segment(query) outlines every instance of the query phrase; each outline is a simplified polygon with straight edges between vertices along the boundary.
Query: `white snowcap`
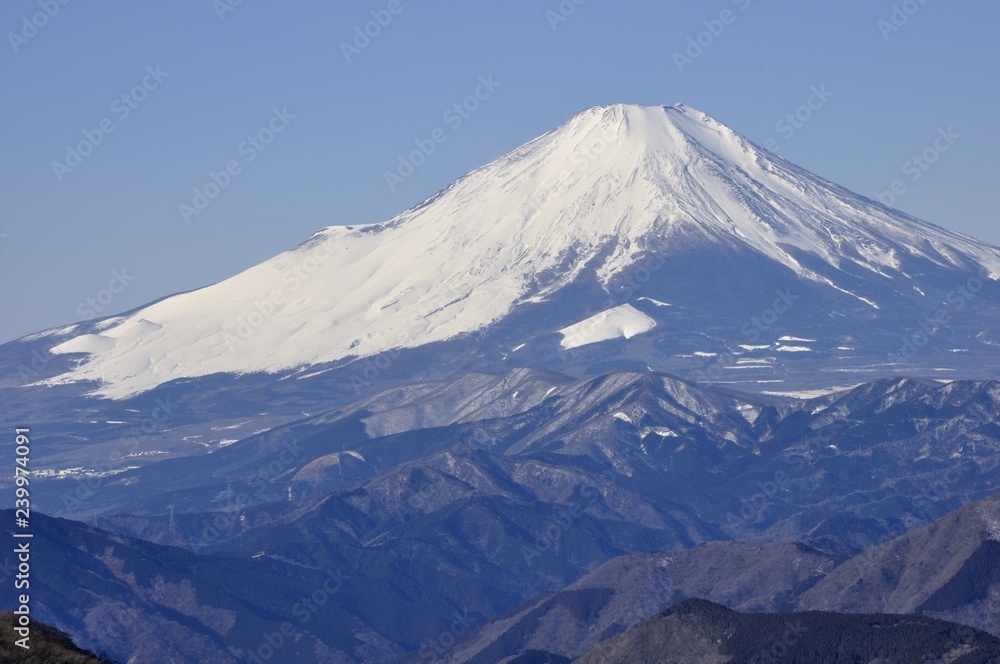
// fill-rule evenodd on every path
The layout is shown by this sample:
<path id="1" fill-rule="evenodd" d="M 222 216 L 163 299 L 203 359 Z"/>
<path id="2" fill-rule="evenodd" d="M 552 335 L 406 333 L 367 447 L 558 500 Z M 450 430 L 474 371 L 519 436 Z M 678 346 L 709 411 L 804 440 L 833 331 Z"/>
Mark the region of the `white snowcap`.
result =
<path id="1" fill-rule="evenodd" d="M 791 268 L 805 278 L 830 283 L 799 264 L 785 248 L 796 246 L 835 266 L 854 260 L 877 275 L 897 267 L 901 251 L 942 263 L 975 262 L 1000 276 L 1000 251 L 966 237 L 895 213 L 800 169 L 759 148 L 708 115 L 680 104 L 665 107 L 616 104 L 588 109 L 561 126 L 465 176 L 422 204 L 378 225 L 324 228 L 306 243 L 216 285 L 161 300 L 94 334 L 74 338 L 53 349 L 54 353 L 86 352 L 90 356 L 77 368 L 52 382 L 99 380 L 101 395 L 124 398 L 174 379 L 221 373 L 271 372 L 445 340 L 486 327 L 524 301 L 541 301 L 573 280 L 596 259 L 596 278 L 605 283 L 648 251 L 671 252 L 695 241 L 747 247 Z"/>

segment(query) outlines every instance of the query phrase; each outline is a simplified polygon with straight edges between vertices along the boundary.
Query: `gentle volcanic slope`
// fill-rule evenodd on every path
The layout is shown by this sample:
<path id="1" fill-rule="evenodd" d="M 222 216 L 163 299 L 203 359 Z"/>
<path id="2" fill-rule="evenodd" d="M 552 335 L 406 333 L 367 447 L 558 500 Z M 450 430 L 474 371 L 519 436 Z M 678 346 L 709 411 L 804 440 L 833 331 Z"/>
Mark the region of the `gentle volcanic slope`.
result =
<path id="1" fill-rule="evenodd" d="M 85 362 L 54 381 L 100 380 L 99 394 L 120 399 L 174 379 L 221 373 L 272 372 L 446 340 L 490 326 L 522 303 L 543 301 L 590 269 L 604 285 L 647 252 L 671 252 L 695 242 L 748 248 L 794 270 L 802 278 L 849 292 L 798 262 L 794 249 L 811 253 L 835 269 L 850 261 L 866 267 L 876 279 L 898 274 L 900 254 L 1000 278 L 1000 250 L 887 209 L 806 172 L 765 151 L 703 113 L 684 106 L 656 107 L 618 105 L 588 109 L 558 128 L 458 180 L 440 194 L 386 222 L 367 226 L 326 228 L 301 246 L 211 287 L 171 297 L 55 346 L 53 353 L 88 353 Z M 875 309 L 879 303 L 855 296 Z"/>

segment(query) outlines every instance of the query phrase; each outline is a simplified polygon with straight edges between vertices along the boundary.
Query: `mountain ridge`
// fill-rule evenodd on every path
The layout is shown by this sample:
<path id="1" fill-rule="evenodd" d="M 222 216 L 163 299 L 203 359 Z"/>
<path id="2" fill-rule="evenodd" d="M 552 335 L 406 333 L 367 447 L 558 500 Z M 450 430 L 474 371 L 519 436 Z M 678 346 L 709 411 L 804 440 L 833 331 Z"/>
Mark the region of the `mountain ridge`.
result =
<path id="1" fill-rule="evenodd" d="M 482 335 L 529 310 L 548 310 L 552 325 L 540 319 L 527 336 L 543 338 L 586 318 L 580 308 L 585 293 L 614 293 L 613 285 L 648 256 L 657 256 L 673 270 L 677 256 L 695 256 L 703 250 L 741 253 L 774 271 L 877 317 L 887 298 L 906 300 L 910 273 L 931 269 L 993 282 L 1000 279 L 1000 249 L 896 212 L 816 176 L 753 144 L 712 117 L 683 105 L 650 107 L 621 104 L 587 109 L 559 127 L 463 177 L 423 203 L 379 224 L 325 227 L 300 246 L 215 285 L 164 299 L 127 315 L 47 332 L 55 344 L 49 352 L 78 358 L 79 366 L 45 381 L 45 385 L 95 380 L 97 395 L 121 399 L 147 391 L 169 381 L 221 373 L 281 372 L 316 365 L 335 367 L 358 359 Z M 670 324 L 662 318 L 645 322 L 644 333 Z M 608 341 L 582 336 L 576 346 Z"/>

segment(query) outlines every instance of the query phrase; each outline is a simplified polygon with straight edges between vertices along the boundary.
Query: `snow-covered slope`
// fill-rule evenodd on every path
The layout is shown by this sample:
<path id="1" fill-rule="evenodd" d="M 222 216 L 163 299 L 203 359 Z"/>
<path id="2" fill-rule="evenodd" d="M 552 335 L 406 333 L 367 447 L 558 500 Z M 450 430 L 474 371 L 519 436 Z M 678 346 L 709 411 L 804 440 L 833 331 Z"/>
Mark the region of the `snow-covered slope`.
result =
<path id="1" fill-rule="evenodd" d="M 833 281 L 813 262 L 802 264 L 802 251 L 834 270 L 858 264 L 875 278 L 898 276 L 902 257 L 919 257 L 937 265 L 1000 277 L 1000 250 L 887 209 L 806 172 L 756 146 L 707 115 L 684 106 L 656 107 L 616 105 L 589 109 L 563 125 L 465 177 L 422 204 L 378 225 L 329 227 L 296 248 L 218 284 L 160 301 L 59 344 L 52 353 L 86 353 L 80 365 L 53 382 L 99 380 L 101 395 L 119 398 L 141 392 L 173 379 L 221 373 L 270 372 L 425 345 L 487 328 L 523 303 L 544 302 L 588 272 L 604 285 L 649 253 L 672 252 L 697 243 L 750 250 L 794 271 L 800 278 L 838 290 L 875 309 L 879 304 Z"/>
<path id="2" fill-rule="evenodd" d="M 656 325 L 656 321 L 639 311 L 629 304 L 625 304 L 602 312 L 578 323 L 559 330 L 563 337 L 560 345 L 566 349 L 570 349 L 598 342 L 622 337 L 627 339 L 650 330 Z"/>

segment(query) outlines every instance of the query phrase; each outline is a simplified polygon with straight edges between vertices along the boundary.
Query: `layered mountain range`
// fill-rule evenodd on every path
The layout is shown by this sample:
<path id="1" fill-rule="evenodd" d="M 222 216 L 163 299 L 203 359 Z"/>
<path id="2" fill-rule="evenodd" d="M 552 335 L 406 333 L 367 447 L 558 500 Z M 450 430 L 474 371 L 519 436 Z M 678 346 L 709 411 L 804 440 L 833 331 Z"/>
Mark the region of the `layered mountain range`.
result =
<path id="1" fill-rule="evenodd" d="M 459 180 L 432 198 L 382 224 L 326 227 L 300 246 L 220 283 L 162 299 L 127 313 L 49 330 L 0 346 L 0 395 L 5 423 L 32 429 L 32 503 L 36 513 L 40 617 L 90 648 L 123 660 L 345 662 L 617 661 L 652 644 L 683 643 L 701 656 L 725 634 L 770 633 L 775 622 L 732 612 L 827 612 L 870 615 L 888 639 L 869 652 L 857 640 L 859 621 L 813 614 L 809 624 L 834 626 L 844 649 L 874 659 L 921 633 L 919 657 L 991 656 L 992 643 L 936 620 L 957 621 L 995 634 L 997 535 L 996 498 L 1000 481 L 1000 249 L 894 211 L 796 167 L 691 107 L 596 107 Z M 717 661 L 753 657 L 756 641 L 742 638 Z M 709 626 L 692 636 L 691 620 Z"/>
<path id="2" fill-rule="evenodd" d="M 346 541 L 317 548 L 318 539 L 336 539 L 336 527 L 286 533 L 281 547 L 264 532 L 199 555 L 182 548 L 158 545 L 76 522 L 38 517 L 36 543 L 45 554 L 36 573 L 41 582 L 34 592 L 38 617 L 76 635 L 77 641 L 117 658 L 217 662 L 253 661 L 298 662 L 459 662 L 473 664 L 504 662 L 632 661 L 649 643 L 678 642 L 665 662 L 740 661 L 787 638 L 781 631 L 792 623 L 802 629 L 784 647 L 809 647 L 803 661 L 818 661 L 823 648 L 849 648 L 894 662 L 918 662 L 931 653 L 942 661 L 997 662 L 999 577 L 996 556 L 1000 541 L 1000 493 L 957 510 L 932 523 L 849 557 L 799 541 L 720 541 L 693 547 L 615 557 L 560 590 L 536 594 L 507 610 L 517 599 L 516 582 L 488 578 L 503 567 L 483 560 L 473 572 L 446 566 L 475 541 L 454 527 L 429 533 L 426 519 L 407 516 L 426 537 L 410 536 L 406 555 L 394 556 L 390 532 L 361 547 Z M 554 540 L 565 563 L 586 550 L 576 548 L 583 540 L 601 541 L 586 520 Z M 426 544 L 432 538 L 461 538 L 462 546 L 442 556 Z M 538 572 L 559 571 L 551 558 L 538 558 Z M 873 628 L 881 641 L 876 651 L 868 651 Z M 338 515 L 341 530 L 359 526 Z M 485 527 L 480 537 L 496 539 Z M 239 548 L 258 553 L 239 556 Z"/>
<path id="3" fill-rule="evenodd" d="M 1000 543 L 1000 494 L 968 505 L 928 525 L 847 558 L 802 542 L 715 542 L 681 551 L 637 554 L 612 559 L 559 592 L 541 594 L 512 611 L 476 629 L 457 646 L 450 662 L 497 662 L 500 653 L 539 651 L 575 660 L 638 623 L 654 618 L 686 598 L 700 598 L 743 612 L 799 614 L 810 611 L 834 611 L 860 615 L 903 614 L 954 621 L 1000 636 L 997 606 L 1000 588 L 995 555 Z"/>
<path id="4" fill-rule="evenodd" d="M 639 662 L 670 662 L 674 664 L 741 663 L 781 660 L 801 662 L 890 662 L 898 664 L 920 664 L 927 661 L 952 662 L 959 664 L 989 664 L 1000 660 L 1000 642 L 997 638 L 958 625 L 930 619 L 887 615 L 850 615 L 813 612 L 798 614 L 740 614 L 705 601 L 690 601 L 681 604 L 620 636 L 609 640 L 577 660 L 581 664 L 631 664 Z"/>
<path id="5" fill-rule="evenodd" d="M 137 597 L 141 626 L 225 613 L 225 624 L 134 632 L 122 645 L 176 651 L 179 657 L 238 657 L 254 633 L 275 633 L 297 603 L 341 571 L 352 576 L 321 612 L 344 629 L 335 636 L 310 632 L 310 638 L 342 653 L 343 661 L 391 661 L 432 648 L 461 616 L 462 646 L 440 648 L 446 656 L 486 662 L 530 648 L 576 657 L 603 640 L 687 597 L 702 597 L 739 610 L 850 609 L 839 597 L 804 604 L 824 579 L 878 554 L 877 546 L 1000 489 L 1000 387 L 995 383 L 888 379 L 809 399 L 746 394 L 696 385 L 657 373 L 621 373 L 580 380 L 545 372 L 519 370 L 503 376 L 471 374 L 453 382 L 405 385 L 238 441 L 202 455 L 159 461 L 103 477 L 47 479 L 35 491 L 40 509 L 88 519 L 90 526 L 64 521 L 39 547 L 54 567 L 38 575 L 68 585 L 94 573 L 102 580 L 64 606 L 58 583 L 44 619 L 76 635 L 91 635 L 85 646 L 108 650 L 107 635 L 92 628 Z M 930 615 L 995 629 L 971 618 L 994 600 L 980 573 L 989 566 L 995 499 L 954 514 L 980 515 L 940 530 L 949 548 L 909 547 L 953 571 L 932 577 L 918 571 L 889 606 L 856 604 L 863 612 L 914 612 L 957 575 L 969 584 Z M 897 575 L 911 564 L 892 553 Z M 280 661 L 310 661 L 298 650 Z M 571 620 L 577 600 L 588 608 Z"/>

